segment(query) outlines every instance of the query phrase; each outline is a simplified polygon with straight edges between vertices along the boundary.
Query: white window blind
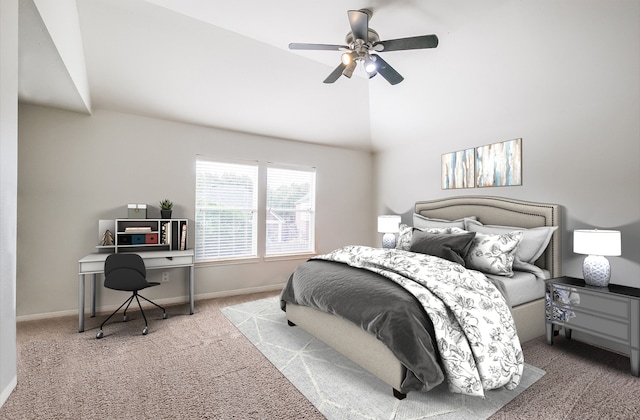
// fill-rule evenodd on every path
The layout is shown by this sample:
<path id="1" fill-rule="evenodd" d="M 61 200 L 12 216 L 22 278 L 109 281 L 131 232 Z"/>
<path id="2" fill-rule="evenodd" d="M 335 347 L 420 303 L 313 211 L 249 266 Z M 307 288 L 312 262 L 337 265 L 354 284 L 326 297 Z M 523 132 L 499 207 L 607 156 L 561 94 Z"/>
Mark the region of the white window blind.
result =
<path id="1" fill-rule="evenodd" d="M 306 169 L 294 169 L 269 165 L 267 169 L 267 186 L 266 199 L 267 203 L 266 220 L 266 243 L 265 252 L 267 256 L 301 253 L 315 253 L 315 172 L 312 168 Z"/>
<path id="2" fill-rule="evenodd" d="M 211 260 L 250 257 L 257 257 L 257 218 L 258 196 L 258 163 L 243 164 L 211 161 L 198 158 L 196 166 L 196 260 Z"/>

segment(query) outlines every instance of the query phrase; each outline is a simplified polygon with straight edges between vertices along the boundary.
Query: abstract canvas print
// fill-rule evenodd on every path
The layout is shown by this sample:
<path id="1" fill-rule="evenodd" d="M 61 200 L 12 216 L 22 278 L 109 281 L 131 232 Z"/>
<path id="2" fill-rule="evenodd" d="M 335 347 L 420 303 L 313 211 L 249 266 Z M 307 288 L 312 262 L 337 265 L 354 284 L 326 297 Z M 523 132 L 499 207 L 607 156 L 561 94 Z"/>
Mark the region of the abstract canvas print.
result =
<path id="1" fill-rule="evenodd" d="M 441 172 L 442 170 L 441 181 L 442 189 L 469 188 L 474 188 L 474 148 L 443 154 L 441 160 Z"/>
<path id="2" fill-rule="evenodd" d="M 522 185 L 522 139 L 516 139 L 478 147 L 475 149 L 475 183 L 477 187 L 486 187 L 507 186 Z"/>

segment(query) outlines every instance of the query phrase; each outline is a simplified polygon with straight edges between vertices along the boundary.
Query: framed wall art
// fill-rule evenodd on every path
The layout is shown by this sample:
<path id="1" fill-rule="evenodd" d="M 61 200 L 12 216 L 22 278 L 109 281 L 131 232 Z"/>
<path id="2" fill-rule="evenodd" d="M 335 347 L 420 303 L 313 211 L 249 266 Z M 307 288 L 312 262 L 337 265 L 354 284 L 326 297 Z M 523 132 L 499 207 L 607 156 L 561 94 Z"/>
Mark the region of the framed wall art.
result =
<path id="1" fill-rule="evenodd" d="M 478 147 L 475 150 L 475 185 L 478 187 L 490 187 L 522 185 L 522 138 L 511 140 Z"/>
<path id="2" fill-rule="evenodd" d="M 441 158 L 441 183 L 442 189 L 474 188 L 474 148 L 443 154 Z"/>

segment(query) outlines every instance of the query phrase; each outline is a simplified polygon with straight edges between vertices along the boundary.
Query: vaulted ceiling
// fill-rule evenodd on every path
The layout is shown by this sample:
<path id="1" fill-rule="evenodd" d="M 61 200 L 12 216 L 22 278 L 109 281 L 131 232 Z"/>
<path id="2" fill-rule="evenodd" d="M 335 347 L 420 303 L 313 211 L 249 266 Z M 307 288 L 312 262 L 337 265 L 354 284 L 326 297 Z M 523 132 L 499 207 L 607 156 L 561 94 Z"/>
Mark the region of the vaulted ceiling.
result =
<path id="1" fill-rule="evenodd" d="M 368 8 L 374 12 L 370 24 L 384 39 L 436 33 L 443 28 L 432 2 L 401 0 L 340 1 L 252 0 L 217 1 L 196 0 L 20 0 L 20 101 L 91 114 L 95 109 L 107 109 L 288 139 L 367 150 L 375 148 L 371 134 L 378 124 L 393 123 L 372 119 L 370 106 L 373 96 L 380 95 L 382 99 L 423 85 L 430 65 L 438 56 L 436 50 L 387 52 L 385 59 L 406 78 L 400 85 L 391 86 L 381 76 L 368 80 L 360 68 L 351 79 L 343 77 L 331 85 L 321 83 L 339 63 L 341 53 L 334 51 L 289 51 L 289 42 L 343 44 L 349 27 L 346 10 Z M 398 107 L 395 101 L 388 107 Z"/>
<path id="2" fill-rule="evenodd" d="M 637 57 L 637 24 L 620 24 L 635 7 L 632 0 L 605 3 L 599 0 L 323 0 L 20 0 L 20 48 L 19 93 L 21 102 L 40 104 L 89 114 L 105 109 L 292 140 L 374 151 L 451 141 L 453 131 L 460 144 L 478 144 L 478 129 L 485 129 L 490 140 L 502 133 L 497 130 L 506 121 L 518 127 L 548 115 L 560 115 L 568 102 L 593 103 L 599 91 L 614 96 L 618 85 L 609 83 L 628 67 L 619 57 Z M 436 33 L 440 44 L 434 49 L 386 52 L 381 55 L 406 79 L 393 87 L 380 76 L 368 80 L 359 68 L 351 79 L 341 76 L 335 84 L 321 83 L 340 62 L 339 51 L 289 51 L 289 42 L 342 44 L 349 29 L 347 10 L 366 8 L 374 12 L 369 24 L 383 40 Z M 474 138 L 467 143 L 459 137 Z"/>

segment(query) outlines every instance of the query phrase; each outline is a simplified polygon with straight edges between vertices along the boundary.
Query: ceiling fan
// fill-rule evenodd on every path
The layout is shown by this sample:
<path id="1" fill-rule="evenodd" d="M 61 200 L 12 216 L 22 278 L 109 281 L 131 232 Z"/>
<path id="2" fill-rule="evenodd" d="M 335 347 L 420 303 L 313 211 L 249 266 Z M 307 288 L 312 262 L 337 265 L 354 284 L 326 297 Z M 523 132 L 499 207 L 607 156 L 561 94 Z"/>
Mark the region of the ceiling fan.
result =
<path id="1" fill-rule="evenodd" d="M 342 75 L 350 78 L 358 63 L 363 63 L 365 70 L 371 79 L 378 73 L 393 86 L 405 79 L 376 53 L 382 52 L 404 50 L 434 48 L 438 46 L 438 39 L 436 35 L 426 35 L 381 41 L 377 32 L 368 26 L 369 20 L 372 16 L 372 11 L 368 9 L 347 11 L 351 30 L 346 36 L 345 41 L 347 45 L 289 43 L 289 49 L 296 50 L 330 50 L 343 51 L 340 65 L 325 79 L 323 83 L 333 83 Z"/>

